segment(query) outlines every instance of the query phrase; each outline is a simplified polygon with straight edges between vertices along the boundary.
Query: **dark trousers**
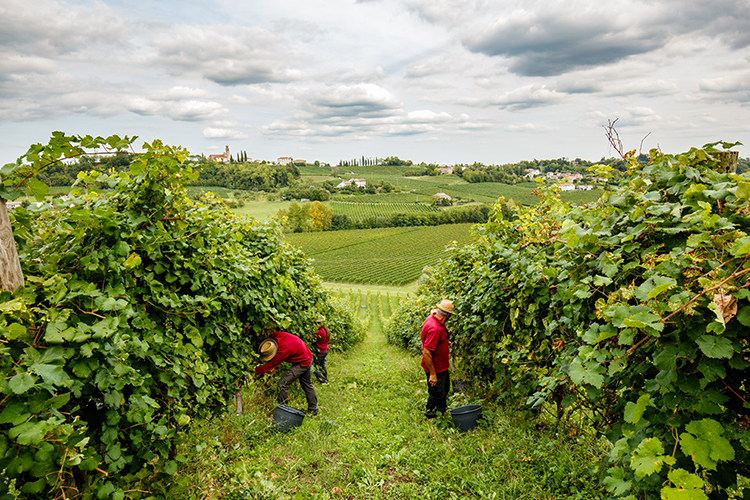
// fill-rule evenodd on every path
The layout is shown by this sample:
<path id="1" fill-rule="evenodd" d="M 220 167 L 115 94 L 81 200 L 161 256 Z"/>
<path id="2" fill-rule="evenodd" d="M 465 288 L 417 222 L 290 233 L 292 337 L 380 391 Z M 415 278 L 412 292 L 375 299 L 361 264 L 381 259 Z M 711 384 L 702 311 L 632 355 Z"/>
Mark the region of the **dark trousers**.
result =
<path id="1" fill-rule="evenodd" d="M 326 358 L 328 353 L 328 349 L 326 351 L 315 354 L 314 361 L 314 365 L 320 369 L 312 372 L 320 383 L 328 383 L 328 375 L 326 365 Z"/>
<path id="2" fill-rule="evenodd" d="M 277 401 L 280 404 L 288 405 L 288 393 L 290 384 L 295 380 L 299 380 L 301 388 L 304 391 L 308 407 L 307 412 L 316 414 L 318 410 L 316 393 L 312 384 L 311 375 L 311 366 L 302 367 L 300 363 L 294 363 L 280 378 L 278 382 L 278 387 L 279 391 Z"/>
<path id="3" fill-rule="evenodd" d="M 429 373 L 427 373 L 428 387 L 428 397 L 426 407 L 425 415 L 430 418 L 435 416 L 435 411 L 444 412 L 447 410 L 447 399 L 450 389 L 450 379 L 449 370 L 447 370 L 437 374 L 437 382 L 435 386 L 431 386 L 429 383 Z"/>

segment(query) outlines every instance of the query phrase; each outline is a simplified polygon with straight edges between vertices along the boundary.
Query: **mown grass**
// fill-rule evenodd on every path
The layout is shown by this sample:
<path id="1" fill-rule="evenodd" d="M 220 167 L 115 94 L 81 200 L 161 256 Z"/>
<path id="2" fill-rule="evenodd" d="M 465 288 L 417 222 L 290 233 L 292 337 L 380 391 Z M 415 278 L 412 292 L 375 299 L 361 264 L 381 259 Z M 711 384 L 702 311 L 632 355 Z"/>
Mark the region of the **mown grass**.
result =
<path id="1" fill-rule="evenodd" d="M 532 423 L 498 401 L 482 400 L 482 394 L 452 396 L 453 406 L 481 400 L 485 419 L 477 429 L 464 434 L 453 427 L 448 416 L 427 422 L 422 413 L 426 397 L 424 374 L 416 357 L 386 343 L 381 329 L 394 302 L 391 295 L 371 292 L 359 295 L 369 324 L 369 338 L 353 352 L 329 354 L 330 386 L 316 386 L 321 411 L 319 417 L 306 417 L 302 425 L 283 434 L 272 427 L 276 374 L 264 384 L 252 385 L 244 391 L 246 413 L 195 424 L 189 440 L 180 448 L 185 459 L 177 475 L 183 487 L 172 491 L 176 498 L 199 499 L 418 499 L 596 499 L 605 497 L 599 487 L 588 478 L 587 465 L 601 450 L 577 429 L 555 429 L 540 422 Z M 290 405 L 304 409 L 304 398 L 297 385 L 292 387 Z"/>

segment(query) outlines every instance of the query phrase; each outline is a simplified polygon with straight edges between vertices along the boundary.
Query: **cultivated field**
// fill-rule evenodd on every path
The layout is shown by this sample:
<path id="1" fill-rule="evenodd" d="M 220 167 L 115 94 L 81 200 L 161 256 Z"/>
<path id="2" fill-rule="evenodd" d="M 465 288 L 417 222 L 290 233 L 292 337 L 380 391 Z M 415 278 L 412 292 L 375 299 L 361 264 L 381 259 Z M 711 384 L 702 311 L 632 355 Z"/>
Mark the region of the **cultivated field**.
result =
<path id="1" fill-rule="evenodd" d="M 335 214 L 347 215 L 349 219 L 358 220 L 373 217 L 391 217 L 394 215 L 403 213 L 416 214 L 436 212 L 441 210 L 437 207 L 423 203 L 399 203 L 389 202 L 377 203 L 342 201 L 331 201 L 326 203 L 329 207 L 333 209 Z"/>
<path id="2" fill-rule="evenodd" d="M 431 227 L 409 227 L 287 234 L 287 240 L 304 251 L 308 257 L 314 259 L 313 265 L 315 272 L 328 282 L 391 285 L 403 285 L 417 281 L 424 267 L 437 264 L 440 258 L 447 256 L 446 246 L 455 240 L 460 246 L 470 242 L 470 224 L 451 224 Z"/>

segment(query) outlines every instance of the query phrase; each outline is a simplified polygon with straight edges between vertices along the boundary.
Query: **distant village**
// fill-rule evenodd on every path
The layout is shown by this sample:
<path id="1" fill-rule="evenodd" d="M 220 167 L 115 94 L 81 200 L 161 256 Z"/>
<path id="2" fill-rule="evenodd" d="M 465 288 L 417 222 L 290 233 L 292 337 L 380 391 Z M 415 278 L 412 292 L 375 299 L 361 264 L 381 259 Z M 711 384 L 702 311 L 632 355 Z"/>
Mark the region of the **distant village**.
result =
<path id="1" fill-rule="evenodd" d="M 543 172 L 538 169 L 528 168 L 522 177 L 531 181 L 540 178 L 556 183 L 561 191 L 591 190 L 595 187 L 585 183 L 590 180 L 594 180 L 579 173 L 565 172 Z M 192 157 L 193 160 L 205 159 L 226 164 L 230 164 L 236 161 L 247 163 L 254 161 L 241 153 L 237 154 L 237 158 L 232 158 L 228 144 L 223 153 Z M 283 156 L 271 161 L 265 160 L 261 161 L 257 160 L 254 162 L 282 166 L 290 164 L 305 165 L 311 165 L 304 159 Z M 350 178 L 343 180 L 334 187 L 338 189 L 352 188 L 357 189 L 364 189 L 367 185 L 366 178 Z M 453 166 L 441 165 L 436 168 L 434 173 L 438 175 L 446 175 L 453 174 L 455 168 L 466 168 L 462 166 Z M 7 209 L 13 209 L 19 207 L 23 203 L 16 201 L 9 201 L 5 203 Z M 450 196 L 438 192 L 435 196 L 439 198 L 444 197 L 446 201 L 450 202 Z M 316 162 L 312 165 L 323 167 L 330 167 L 330 164 Z M 61 201 L 66 201 L 68 196 L 63 196 Z"/>
<path id="2" fill-rule="evenodd" d="M 590 178 L 579 173 L 547 172 L 544 173 L 537 169 L 527 169 L 526 173 L 523 177 L 532 181 L 537 178 L 542 178 L 549 181 L 556 182 L 561 191 L 574 191 L 576 190 L 585 191 L 594 189 L 594 186 L 583 183 Z M 366 185 L 366 179 L 362 178 L 353 178 L 341 181 L 335 188 L 342 189 L 351 186 L 358 188 L 364 188 Z M 308 160 L 284 156 L 286 157 L 279 157 L 274 161 L 264 161 L 268 164 L 285 165 L 292 163 L 308 165 Z M 212 154 L 208 156 L 209 160 L 230 164 L 232 160 L 228 144 L 222 154 Z M 437 168 L 437 172 L 444 175 L 453 174 L 456 167 L 452 166 L 443 165 Z M 244 158 L 244 162 L 251 162 L 253 159 Z M 328 164 L 320 164 L 321 167 L 326 166 L 331 166 Z"/>

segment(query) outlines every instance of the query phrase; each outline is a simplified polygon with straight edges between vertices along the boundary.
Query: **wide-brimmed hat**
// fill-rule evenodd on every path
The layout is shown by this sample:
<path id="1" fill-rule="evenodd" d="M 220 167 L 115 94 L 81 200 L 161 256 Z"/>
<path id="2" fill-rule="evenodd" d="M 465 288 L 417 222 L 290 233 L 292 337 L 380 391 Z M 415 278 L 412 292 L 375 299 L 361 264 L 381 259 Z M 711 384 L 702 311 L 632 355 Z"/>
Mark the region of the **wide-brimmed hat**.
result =
<path id="1" fill-rule="evenodd" d="M 278 347 L 276 340 L 272 339 L 266 339 L 261 342 L 259 349 L 259 353 L 263 362 L 268 361 L 274 357 L 277 353 Z"/>
<path id="2" fill-rule="evenodd" d="M 454 314 L 454 306 L 453 301 L 449 300 L 442 300 L 437 306 L 438 312 L 440 312 L 444 314 L 450 315 Z"/>

